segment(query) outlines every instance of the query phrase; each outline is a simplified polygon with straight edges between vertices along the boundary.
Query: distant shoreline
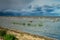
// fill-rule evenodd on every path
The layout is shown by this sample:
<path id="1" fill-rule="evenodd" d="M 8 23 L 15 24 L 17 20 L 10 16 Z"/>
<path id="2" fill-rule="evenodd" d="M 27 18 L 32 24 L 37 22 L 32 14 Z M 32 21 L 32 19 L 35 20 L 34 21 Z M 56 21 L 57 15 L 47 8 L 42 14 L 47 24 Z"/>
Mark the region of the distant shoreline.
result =
<path id="1" fill-rule="evenodd" d="M 1 17 L 31 17 L 35 18 L 39 17 L 43 18 L 41 17 L 46 18 L 60 18 L 60 16 L 0 16 Z"/>

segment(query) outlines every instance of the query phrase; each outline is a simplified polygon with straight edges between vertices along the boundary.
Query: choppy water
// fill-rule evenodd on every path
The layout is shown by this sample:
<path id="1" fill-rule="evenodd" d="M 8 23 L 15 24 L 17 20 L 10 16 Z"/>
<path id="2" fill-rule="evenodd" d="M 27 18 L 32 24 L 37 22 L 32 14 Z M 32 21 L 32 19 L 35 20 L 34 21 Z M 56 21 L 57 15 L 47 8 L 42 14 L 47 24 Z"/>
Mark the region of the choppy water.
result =
<path id="1" fill-rule="evenodd" d="M 0 17 L 0 26 L 12 29 L 14 29 L 26 32 L 38 35 L 43 36 L 45 36 L 58 39 L 59 40 L 60 40 L 60 17 L 58 21 L 54 21 L 54 19 L 46 18 L 39 19 L 38 17 L 38 19 L 34 18 L 36 19 L 28 18 L 24 18 L 12 17 Z M 18 25 L 14 24 L 16 25 L 12 24 L 13 21 L 18 22 L 23 22 L 28 23 L 26 22 L 30 20 L 34 21 L 33 22 L 32 24 L 39 24 L 41 21 L 43 24 L 43 26 L 41 27 L 37 26 L 39 25 L 35 26 L 29 26 L 25 25 L 27 26 Z M 56 20 L 56 19 L 55 18 L 55 20 Z"/>

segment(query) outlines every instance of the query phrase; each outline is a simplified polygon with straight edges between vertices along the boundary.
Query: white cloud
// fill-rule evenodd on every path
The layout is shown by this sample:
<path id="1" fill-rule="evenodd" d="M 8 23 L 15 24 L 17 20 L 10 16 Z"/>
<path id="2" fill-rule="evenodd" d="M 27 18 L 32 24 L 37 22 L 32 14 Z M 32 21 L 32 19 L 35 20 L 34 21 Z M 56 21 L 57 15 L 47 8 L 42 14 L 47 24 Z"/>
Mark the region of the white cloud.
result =
<path id="1" fill-rule="evenodd" d="M 60 2 L 60 1 L 52 0 L 35 0 L 30 4 L 33 5 L 48 5 L 55 4 L 59 4 Z"/>

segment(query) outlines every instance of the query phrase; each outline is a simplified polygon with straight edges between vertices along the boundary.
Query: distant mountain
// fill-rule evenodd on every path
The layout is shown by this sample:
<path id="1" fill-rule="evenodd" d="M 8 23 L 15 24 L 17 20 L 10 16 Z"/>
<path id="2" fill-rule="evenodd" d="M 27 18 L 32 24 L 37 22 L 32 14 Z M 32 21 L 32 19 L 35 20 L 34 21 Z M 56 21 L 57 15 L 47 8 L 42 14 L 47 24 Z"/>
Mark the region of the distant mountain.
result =
<path id="1" fill-rule="evenodd" d="M 15 10 L 9 10 L 11 9 L 7 10 L 0 11 L 0 16 L 60 16 L 60 6 L 59 5 L 57 6 L 51 6 L 47 5 L 41 6 L 31 6 L 31 5 L 25 9 L 19 10 L 21 11 Z"/>

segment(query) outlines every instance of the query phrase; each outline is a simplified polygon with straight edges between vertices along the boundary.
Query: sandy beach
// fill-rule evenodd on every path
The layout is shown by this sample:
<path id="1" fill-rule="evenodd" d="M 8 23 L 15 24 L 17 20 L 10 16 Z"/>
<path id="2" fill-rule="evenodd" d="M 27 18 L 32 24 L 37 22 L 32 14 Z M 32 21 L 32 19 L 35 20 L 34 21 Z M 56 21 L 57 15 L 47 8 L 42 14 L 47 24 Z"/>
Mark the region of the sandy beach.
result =
<path id="1" fill-rule="evenodd" d="M 56 39 L 45 37 L 36 35 L 24 32 L 23 32 L 16 30 L 12 30 L 5 28 L 0 27 L 0 30 L 7 30 L 7 34 L 12 34 L 16 36 L 17 39 L 18 37 L 18 40 L 54 40 Z"/>

